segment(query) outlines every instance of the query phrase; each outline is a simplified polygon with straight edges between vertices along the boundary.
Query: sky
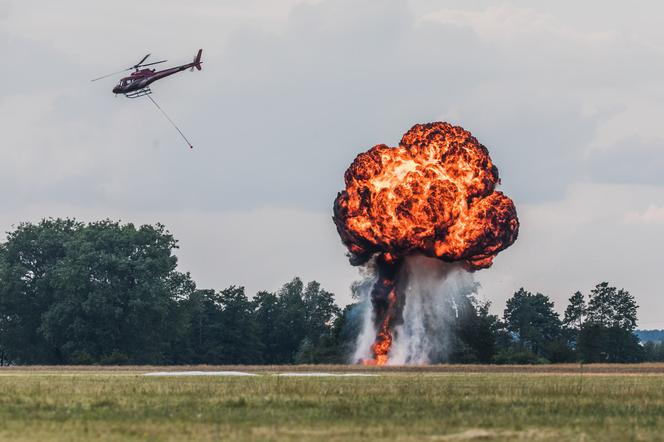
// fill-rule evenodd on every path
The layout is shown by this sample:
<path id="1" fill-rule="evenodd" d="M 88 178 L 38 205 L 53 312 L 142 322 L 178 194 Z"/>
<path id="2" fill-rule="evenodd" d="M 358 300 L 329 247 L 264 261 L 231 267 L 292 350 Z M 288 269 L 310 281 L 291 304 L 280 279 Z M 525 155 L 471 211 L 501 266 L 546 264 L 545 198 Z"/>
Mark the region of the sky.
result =
<path id="1" fill-rule="evenodd" d="M 494 312 L 501 314 L 506 300 L 520 287 L 550 296 L 560 312 L 574 291 L 588 292 L 602 280 L 631 291 L 639 305 L 640 328 L 664 328 L 662 276 L 664 241 L 664 37 L 662 2 L 574 1 L 370 0 L 208 0 L 82 1 L 0 0 L 0 57 L 3 61 L 0 94 L 0 232 L 11 231 L 18 223 L 50 217 L 74 217 L 86 221 L 108 218 L 141 224 L 163 222 L 179 241 L 179 270 L 190 272 L 199 287 L 221 289 L 232 284 L 245 286 L 250 295 L 259 290 L 275 290 L 296 275 L 306 280 L 316 279 L 343 304 L 351 301 L 350 284 L 361 275 L 349 265 L 331 218 L 332 202 L 343 186 L 343 173 L 356 155 L 381 142 L 395 147 L 405 131 L 418 122 L 445 121 L 465 127 L 488 148 L 502 178 L 501 189 L 515 201 L 521 223 L 519 240 L 495 259 L 493 267 L 476 273 L 482 297 L 492 302 Z M 153 85 L 154 97 L 196 145 L 191 151 L 148 100 L 116 97 L 110 91 L 120 76 L 91 83 L 90 79 L 133 65 L 147 53 L 175 64 L 190 62 L 198 48 L 203 48 L 203 71 L 181 73 Z"/>

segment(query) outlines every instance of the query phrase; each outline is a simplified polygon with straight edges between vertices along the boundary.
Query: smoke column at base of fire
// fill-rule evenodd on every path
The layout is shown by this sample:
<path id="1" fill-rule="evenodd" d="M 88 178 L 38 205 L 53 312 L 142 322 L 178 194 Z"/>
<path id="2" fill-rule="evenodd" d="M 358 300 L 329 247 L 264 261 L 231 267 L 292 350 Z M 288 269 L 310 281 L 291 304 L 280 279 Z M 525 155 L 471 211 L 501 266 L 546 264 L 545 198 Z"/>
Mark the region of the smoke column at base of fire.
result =
<path id="1" fill-rule="evenodd" d="M 393 340 L 388 357 L 387 365 L 422 364 L 448 362 L 455 337 L 455 325 L 466 309 L 472 305 L 479 284 L 474 281 L 473 275 L 457 263 L 449 263 L 419 255 L 406 258 L 401 268 L 398 278 L 402 286 L 399 295 L 403 301 L 402 323 L 393 328 Z M 373 357 L 372 347 L 377 331 L 370 300 L 371 290 L 366 288 L 366 283 L 362 292 L 363 324 L 356 343 L 356 349 L 351 362 L 363 361 Z M 366 280 L 375 280 L 375 276 Z"/>

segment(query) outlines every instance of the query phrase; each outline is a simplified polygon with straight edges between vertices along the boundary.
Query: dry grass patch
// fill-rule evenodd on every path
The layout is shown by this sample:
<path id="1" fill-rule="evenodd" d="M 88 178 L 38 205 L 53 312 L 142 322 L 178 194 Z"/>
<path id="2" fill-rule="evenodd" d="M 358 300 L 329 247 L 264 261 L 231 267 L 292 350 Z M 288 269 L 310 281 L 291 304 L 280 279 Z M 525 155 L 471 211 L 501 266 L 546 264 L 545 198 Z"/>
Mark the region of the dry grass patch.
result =
<path id="1" fill-rule="evenodd" d="M 270 374 L 282 371 L 295 372 L 313 368 L 288 366 L 257 370 L 247 367 L 213 367 L 209 369 L 259 372 L 266 375 L 250 377 L 146 377 L 141 374 L 150 371 L 163 371 L 164 367 L 138 367 L 96 370 L 78 367 L 73 371 L 49 367 L 27 370 L 15 368 L 1 371 L 0 380 L 0 440 L 82 441 L 95 439 L 132 441 L 165 440 L 267 440 L 280 441 L 303 440 L 347 441 L 390 440 L 412 441 L 421 440 L 587 440 L 591 441 L 660 440 L 664 430 L 664 376 L 652 371 L 662 367 L 650 367 L 639 376 L 632 367 L 611 373 L 595 370 L 591 376 L 570 372 L 534 372 L 513 367 L 514 371 L 492 372 L 485 366 L 475 366 L 472 373 L 452 370 L 450 366 L 421 369 L 364 370 L 337 366 L 313 367 L 314 371 L 337 372 L 372 372 L 381 376 L 359 377 L 283 377 Z"/>

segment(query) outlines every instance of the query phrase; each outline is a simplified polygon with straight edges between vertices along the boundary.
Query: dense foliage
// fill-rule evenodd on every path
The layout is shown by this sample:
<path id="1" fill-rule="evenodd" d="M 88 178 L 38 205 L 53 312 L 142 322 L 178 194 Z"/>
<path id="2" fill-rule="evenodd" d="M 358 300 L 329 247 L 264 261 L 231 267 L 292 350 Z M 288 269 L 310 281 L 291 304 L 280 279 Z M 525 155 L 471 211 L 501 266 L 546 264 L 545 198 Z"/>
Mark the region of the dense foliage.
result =
<path id="1" fill-rule="evenodd" d="M 177 272 L 176 241 L 162 225 L 137 227 L 108 220 L 86 224 L 71 220 L 57 219 L 19 225 L 0 246 L 0 364 L 271 364 L 348 362 L 360 328 L 361 304 L 350 304 L 342 310 L 335 304 L 334 295 L 313 281 L 306 284 L 296 277 L 274 293 L 263 291 L 250 298 L 242 287 L 232 286 L 219 291 L 197 289 L 189 274 Z M 467 305 L 459 305 L 454 326 L 455 340 L 447 361 L 469 363 L 526 363 L 579 361 L 592 362 L 631 362 L 645 360 L 664 360 L 664 348 L 662 342 L 649 342 L 642 346 L 635 334 L 637 306 L 631 293 L 602 282 L 593 289 L 587 298 L 578 291 L 571 297 L 562 319 L 547 296 L 520 289 L 508 300 L 502 319 L 490 313 L 490 304 L 467 299 Z"/>

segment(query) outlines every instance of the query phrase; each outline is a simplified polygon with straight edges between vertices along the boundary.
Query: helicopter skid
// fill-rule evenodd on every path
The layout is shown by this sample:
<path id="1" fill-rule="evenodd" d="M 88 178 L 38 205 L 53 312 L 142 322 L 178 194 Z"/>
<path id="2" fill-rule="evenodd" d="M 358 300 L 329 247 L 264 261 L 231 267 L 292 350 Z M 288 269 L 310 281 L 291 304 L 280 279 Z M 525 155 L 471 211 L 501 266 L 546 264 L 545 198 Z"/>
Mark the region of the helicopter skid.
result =
<path id="1" fill-rule="evenodd" d="M 134 91 L 124 94 L 128 98 L 136 98 L 148 95 L 150 95 L 152 92 L 149 87 L 148 87 L 135 91 Z"/>

